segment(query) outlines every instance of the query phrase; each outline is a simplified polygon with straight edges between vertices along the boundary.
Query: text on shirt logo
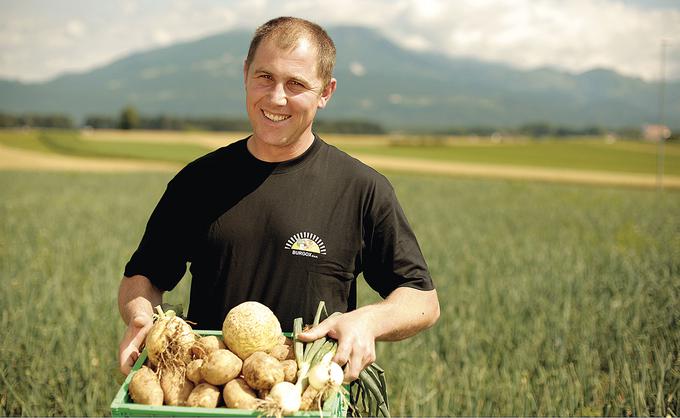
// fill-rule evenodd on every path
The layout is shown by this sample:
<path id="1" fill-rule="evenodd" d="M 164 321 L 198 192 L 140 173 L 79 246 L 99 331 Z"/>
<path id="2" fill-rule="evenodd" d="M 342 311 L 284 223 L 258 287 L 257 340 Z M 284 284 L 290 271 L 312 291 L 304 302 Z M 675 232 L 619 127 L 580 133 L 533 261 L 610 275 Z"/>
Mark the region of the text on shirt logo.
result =
<path id="1" fill-rule="evenodd" d="M 308 232 L 301 232 L 295 234 L 289 238 L 285 245 L 285 249 L 291 250 L 292 254 L 295 255 L 318 258 L 318 254 L 326 255 L 326 248 L 324 242 L 315 234 Z"/>

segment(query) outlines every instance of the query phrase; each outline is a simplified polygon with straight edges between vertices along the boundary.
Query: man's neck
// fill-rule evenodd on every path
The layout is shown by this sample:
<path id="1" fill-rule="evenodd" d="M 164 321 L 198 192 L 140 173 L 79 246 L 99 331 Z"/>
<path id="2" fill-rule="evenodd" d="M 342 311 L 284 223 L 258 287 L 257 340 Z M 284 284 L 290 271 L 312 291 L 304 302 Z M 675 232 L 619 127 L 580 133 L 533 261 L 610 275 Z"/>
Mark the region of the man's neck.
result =
<path id="1" fill-rule="evenodd" d="M 253 156 L 259 160 L 267 162 L 282 162 L 291 160 L 298 157 L 310 148 L 314 141 L 314 135 L 310 131 L 309 134 L 296 140 L 290 144 L 282 146 L 278 146 L 267 144 L 262 141 L 257 140 L 254 133 L 247 141 L 247 149 Z"/>

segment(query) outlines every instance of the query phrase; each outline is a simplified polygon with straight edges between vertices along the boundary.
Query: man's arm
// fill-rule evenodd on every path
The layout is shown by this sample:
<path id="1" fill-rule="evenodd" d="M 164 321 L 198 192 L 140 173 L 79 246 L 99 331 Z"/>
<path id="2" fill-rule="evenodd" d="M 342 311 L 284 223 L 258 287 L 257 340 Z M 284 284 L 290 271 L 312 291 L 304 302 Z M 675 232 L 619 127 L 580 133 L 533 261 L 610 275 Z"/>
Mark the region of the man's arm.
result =
<path id="1" fill-rule="evenodd" d="M 126 375 L 131 371 L 132 367 L 139 356 L 146 337 L 153 323 L 153 307 L 161 304 L 163 292 L 153 285 L 147 277 L 140 275 L 129 277 L 123 277 L 120 284 L 118 298 L 119 311 L 123 320 L 128 327 L 119 346 L 119 362 L 121 372 Z"/>
<path id="2" fill-rule="evenodd" d="M 398 341 L 412 336 L 434 324 L 440 316 L 440 310 L 436 290 L 424 291 L 406 287 L 399 287 L 378 303 L 367 305 L 341 315 L 327 319 L 312 329 L 299 335 L 301 341 L 313 341 L 325 335 L 338 340 L 338 349 L 333 360 L 341 366 L 347 364 L 345 368 L 345 382 L 354 381 L 363 369 L 376 360 L 375 341 Z"/>

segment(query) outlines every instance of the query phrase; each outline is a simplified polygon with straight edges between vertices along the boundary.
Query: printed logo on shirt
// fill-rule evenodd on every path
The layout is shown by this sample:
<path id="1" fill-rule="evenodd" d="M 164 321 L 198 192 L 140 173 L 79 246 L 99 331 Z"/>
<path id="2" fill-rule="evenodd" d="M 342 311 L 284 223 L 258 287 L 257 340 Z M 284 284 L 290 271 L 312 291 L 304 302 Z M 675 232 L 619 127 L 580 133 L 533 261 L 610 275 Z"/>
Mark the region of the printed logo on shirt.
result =
<path id="1" fill-rule="evenodd" d="M 319 254 L 326 255 L 326 248 L 324 242 L 315 234 L 308 232 L 300 232 L 289 238 L 285 245 L 285 249 L 291 250 L 292 255 L 304 256 L 308 257 L 317 258 Z"/>

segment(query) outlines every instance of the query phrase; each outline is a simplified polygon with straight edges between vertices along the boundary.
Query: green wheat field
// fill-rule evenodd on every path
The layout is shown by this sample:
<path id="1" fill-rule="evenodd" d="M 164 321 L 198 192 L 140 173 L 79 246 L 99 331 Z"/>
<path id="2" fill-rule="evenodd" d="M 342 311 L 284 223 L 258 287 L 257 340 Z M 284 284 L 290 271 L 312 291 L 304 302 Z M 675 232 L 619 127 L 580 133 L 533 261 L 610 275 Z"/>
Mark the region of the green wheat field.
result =
<path id="1" fill-rule="evenodd" d="M 442 313 L 438 324 L 408 341 L 378 344 L 378 363 L 386 370 L 392 414 L 400 416 L 646 416 L 677 416 L 680 409 L 680 191 L 446 177 L 388 173 L 422 247 L 439 291 Z M 0 171 L 0 415 L 49 416 L 108 416 L 109 406 L 123 378 L 117 370 L 117 347 L 124 328 L 117 311 L 117 290 L 124 264 L 135 249 L 149 215 L 173 173 L 89 173 Z M 164 300 L 186 306 L 190 281 L 189 275 Z M 376 301 L 376 295 L 361 282 L 359 304 Z"/>

